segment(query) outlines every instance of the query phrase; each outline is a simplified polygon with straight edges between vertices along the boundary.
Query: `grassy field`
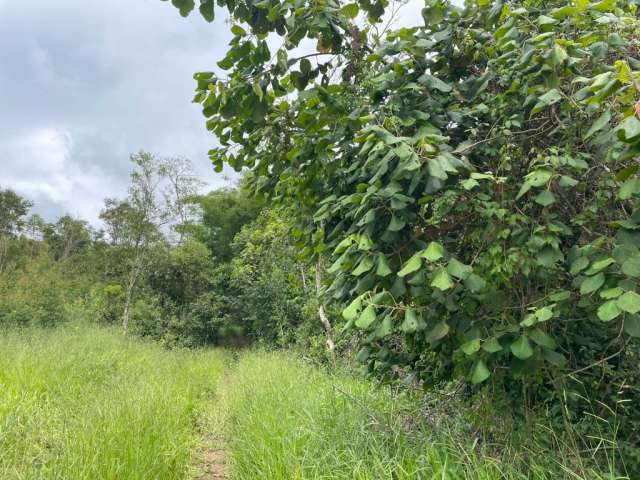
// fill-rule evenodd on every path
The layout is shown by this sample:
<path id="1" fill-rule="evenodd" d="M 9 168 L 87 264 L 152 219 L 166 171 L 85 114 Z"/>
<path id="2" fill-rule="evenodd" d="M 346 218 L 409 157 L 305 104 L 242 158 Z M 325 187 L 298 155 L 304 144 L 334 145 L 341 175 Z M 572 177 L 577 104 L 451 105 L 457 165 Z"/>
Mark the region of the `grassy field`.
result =
<path id="1" fill-rule="evenodd" d="M 137 480 L 187 478 L 193 462 L 193 453 L 199 437 L 195 428 L 200 412 L 208 407 L 226 362 L 226 355 L 220 352 L 167 351 L 158 346 L 124 338 L 115 332 L 89 327 L 69 327 L 62 330 L 3 335 L 0 341 L 0 478 L 4 480 L 25 479 L 108 479 Z"/>
<path id="2" fill-rule="evenodd" d="M 125 337 L 114 331 L 90 327 L 68 327 L 56 330 L 4 334 L 0 340 L 0 480 L 33 479 L 88 479 L 125 480 L 234 478 L 243 480 L 266 479 L 471 479 L 606 479 L 594 472 L 579 475 L 564 469 L 560 457 L 533 454 L 528 444 L 514 452 L 478 444 L 463 424 L 425 421 L 424 406 L 413 394 L 378 388 L 360 378 L 315 368 L 290 353 L 244 352 L 234 361 L 226 351 L 168 351 L 156 345 Z M 223 471 L 209 463 L 218 463 L 227 463 Z"/>

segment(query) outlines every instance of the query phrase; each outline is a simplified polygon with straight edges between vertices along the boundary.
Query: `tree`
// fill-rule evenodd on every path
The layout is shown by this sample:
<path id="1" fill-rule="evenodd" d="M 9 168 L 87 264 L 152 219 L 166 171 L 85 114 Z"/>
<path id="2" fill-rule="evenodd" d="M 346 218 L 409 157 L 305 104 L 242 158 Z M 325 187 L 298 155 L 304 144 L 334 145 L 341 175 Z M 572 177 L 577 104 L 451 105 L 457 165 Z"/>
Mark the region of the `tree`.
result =
<path id="1" fill-rule="evenodd" d="M 56 260 L 63 261 L 71 256 L 87 249 L 91 243 L 91 231 L 88 222 L 73 218 L 66 214 L 55 223 L 46 225 L 42 233 L 46 244 Z M 39 221 L 36 217 L 30 224 L 37 227 L 40 225 L 34 225 Z"/>
<path id="2" fill-rule="evenodd" d="M 159 173 L 166 179 L 162 194 L 168 210 L 175 216 L 173 228 L 177 233 L 179 237 L 179 243 L 182 243 L 184 239 L 185 227 L 197 218 L 199 211 L 198 205 L 193 200 L 196 196 L 199 190 L 204 184 L 197 177 L 193 171 L 193 167 L 189 159 L 178 157 L 163 160 Z"/>
<path id="3" fill-rule="evenodd" d="M 148 267 L 152 247 L 164 239 L 163 230 L 190 217 L 187 201 L 195 191 L 197 183 L 194 175 L 190 173 L 190 164 L 184 159 L 160 158 L 146 152 L 140 152 L 131 156 L 134 169 L 131 174 L 131 182 L 126 200 L 107 199 L 100 217 L 105 224 L 106 231 L 112 244 L 126 251 L 126 270 L 124 310 L 122 320 L 123 332 L 128 333 L 131 311 L 136 290 L 142 275 Z"/>
<path id="4" fill-rule="evenodd" d="M 193 222 L 187 225 L 185 230 L 207 246 L 216 260 L 222 262 L 229 261 L 232 257 L 232 242 L 243 226 L 256 219 L 263 206 L 263 202 L 249 196 L 242 187 L 238 189 L 221 189 L 210 192 L 208 194 L 195 197 L 191 200 L 201 209 L 201 219 L 197 222 Z"/>
<path id="5" fill-rule="evenodd" d="M 310 9 L 268 0 L 257 4 L 223 2 L 230 12 L 234 37 L 219 67 L 228 72 L 224 79 L 211 72 L 196 73 L 196 101 L 202 104 L 208 127 L 221 142 L 210 154 L 215 165 L 251 169 L 253 187 L 274 201 L 295 208 L 301 222 L 297 232 L 309 256 L 332 251 L 331 284 L 325 292 L 344 302 L 346 327 L 362 331 L 363 348 L 359 357 L 372 369 L 388 373 L 396 363 L 413 369 L 424 381 L 464 374 L 475 384 L 495 375 L 517 378 L 544 373 L 546 378 L 592 368 L 624 355 L 626 345 L 640 334 L 640 295 L 636 292 L 640 182 L 637 177 L 640 131 L 637 103 L 639 79 L 637 2 L 568 2 L 537 0 L 467 2 L 464 10 L 442 0 L 428 0 L 423 11 L 424 25 L 377 34 L 376 23 L 384 12 L 386 2 L 326 3 Z M 584 356 L 579 345 L 588 331 L 598 339 L 598 357 Z M 305 38 L 317 41 L 316 52 L 298 56 L 290 54 Z M 284 41 L 273 53 L 265 39 L 275 33 Z M 187 15 L 194 2 L 174 2 Z M 203 15 L 210 20 L 211 1 L 202 3 Z M 368 17 L 364 26 L 354 20 L 360 10 Z"/>
<path id="6" fill-rule="evenodd" d="M 11 189 L 0 189 L 0 274 L 5 270 L 8 259 L 8 255 L 10 239 L 18 235 L 21 231 L 24 225 L 24 219 L 33 204 L 29 201 L 21 197 Z"/>

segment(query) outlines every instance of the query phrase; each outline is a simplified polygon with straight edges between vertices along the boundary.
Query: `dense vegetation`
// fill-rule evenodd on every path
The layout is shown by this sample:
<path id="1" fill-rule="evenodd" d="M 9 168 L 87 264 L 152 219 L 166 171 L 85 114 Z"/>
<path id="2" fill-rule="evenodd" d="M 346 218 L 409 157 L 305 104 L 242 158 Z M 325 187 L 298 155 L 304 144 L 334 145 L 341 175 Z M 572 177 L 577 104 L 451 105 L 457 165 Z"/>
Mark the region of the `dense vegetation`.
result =
<path id="1" fill-rule="evenodd" d="M 229 410 L 229 441 L 238 475 L 282 478 L 347 477 L 347 468 L 363 477 L 444 474 L 492 479 L 501 476 L 592 478 L 640 477 L 640 369 L 640 177 L 640 19 L 637 1 L 467 0 L 464 9 L 443 0 L 426 0 L 421 26 L 383 28 L 395 10 L 384 0 L 348 3 L 265 0 L 256 3 L 220 0 L 229 15 L 233 38 L 217 72 L 196 73 L 196 100 L 220 144 L 209 153 L 217 170 L 226 164 L 244 172 L 239 187 L 203 194 L 185 159 L 163 159 L 144 152 L 134 155 L 128 198 L 105 200 L 102 231 L 68 215 L 51 224 L 28 213 L 32 204 L 9 190 L 0 191 L 0 326 L 54 326 L 73 316 L 118 327 L 128 333 L 157 340 L 167 347 L 242 346 L 292 347 L 335 371 L 360 363 L 371 381 L 393 385 L 395 396 L 345 377 L 315 373 L 272 356 L 241 360 Z M 430 418 L 417 411 L 434 402 L 455 405 L 459 415 L 440 406 L 431 412 L 453 429 L 437 433 L 472 441 L 448 455 L 427 446 L 435 441 L 424 432 Z M 386 417 L 394 426 L 364 433 L 364 421 Z M 286 455 L 264 437 L 276 431 L 291 446 Z M 214 0 L 200 0 L 200 12 L 209 22 L 214 18 Z M 196 7 L 194 0 L 171 0 L 184 16 Z M 343 405 L 329 386 L 350 390 Z M 417 410 L 406 417 L 392 409 L 393 403 Z M 507 453 L 519 459 L 501 470 Z M 275 421 L 284 406 L 292 416 Z M 335 462 L 317 460 L 332 450 Z M 545 454 L 558 460 L 541 464 Z M 469 423 L 470 431 L 452 424 Z"/>

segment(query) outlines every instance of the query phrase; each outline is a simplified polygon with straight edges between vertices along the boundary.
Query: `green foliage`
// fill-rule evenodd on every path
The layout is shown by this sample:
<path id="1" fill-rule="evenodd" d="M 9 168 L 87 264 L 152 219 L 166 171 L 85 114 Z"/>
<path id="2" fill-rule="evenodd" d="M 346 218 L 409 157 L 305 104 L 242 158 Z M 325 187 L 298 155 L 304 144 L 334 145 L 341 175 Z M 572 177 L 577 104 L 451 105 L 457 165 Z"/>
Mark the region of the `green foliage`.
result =
<path id="1" fill-rule="evenodd" d="M 248 197 L 242 189 L 220 189 L 201 196 L 196 197 L 192 200 L 202 211 L 200 220 L 186 226 L 185 231 L 207 246 L 216 260 L 220 262 L 226 262 L 231 260 L 233 254 L 231 246 L 234 238 L 239 232 L 243 226 L 254 220 L 262 207 L 262 202 Z"/>
<path id="2" fill-rule="evenodd" d="M 506 412 L 496 412 L 497 403 L 482 408 L 478 397 L 467 405 L 449 391 L 443 396 L 433 392 L 423 395 L 377 386 L 334 369 L 328 372 L 313 368 L 289 353 L 246 352 L 241 356 L 237 367 L 230 377 L 219 406 L 227 422 L 225 431 L 232 459 L 232 477 L 240 479 L 321 479 L 433 478 L 452 479 L 615 479 L 588 467 L 577 473 L 574 464 L 581 465 L 583 459 L 564 444 L 554 445 L 553 455 L 543 445 L 555 437 L 547 431 L 533 438 L 507 437 L 501 429 L 508 420 Z M 493 428 L 494 436 L 483 437 L 475 427 L 474 414 L 482 417 L 481 428 Z M 489 374 L 478 367 L 478 378 Z"/>
<path id="3" fill-rule="evenodd" d="M 124 306 L 125 293 L 123 287 L 117 284 L 111 284 L 103 287 L 94 292 L 90 304 L 90 308 L 92 319 L 97 322 L 115 326 L 119 323 Z"/>
<path id="4" fill-rule="evenodd" d="M 74 294 L 68 290 L 70 286 L 65 280 L 61 272 L 48 257 L 43 257 L 29 264 L 26 269 L 0 275 L 0 328 L 6 329 L 7 327 L 52 326 L 58 325 L 67 319 L 71 298 Z"/>
<path id="5" fill-rule="evenodd" d="M 298 222 L 294 232 L 307 258 L 331 255 L 330 282 L 323 293 L 344 306 L 344 329 L 360 338 L 359 358 L 368 371 L 390 376 L 406 370 L 426 384 L 463 376 L 476 384 L 537 385 L 524 396 L 512 395 L 515 404 L 553 399 L 566 405 L 565 393 L 587 384 L 586 398 L 606 398 L 607 405 L 629 405 L 631 389 L 619 388 L 614 396 L 606 383 L 640 385 L 637 369 L 632 367 L 638 347 L 635 329 L 638 308 L 640 193 L 637 164 L 640 157 L 640 72 L 638 2 L 527 0 L 467 1 L 463 9 L 443 0 L 426 0 L 422 26 L 387 31 L 381 37 L 374 26 L 387 4 L 322 4 L 310 9 L 272 0 L 249 6 L 229 0 L 219 4 L 228 8 L 234 37 L 219 67 L 227 71 L 223 79 L 210 72 L 197 73 L 196 101 L 202 104 L 208 127 L 221 143 L 210 152 L 214 166 L 251 170 L 250 185 L 273 202 L 294 211 Z M 304 42 L 317 41 L 316 53 L 296 57 L 291 53 Z M 637 422 L 629 421 L 620 432 L 628 440 L 638 436 Z M 353 22 L 358 9 L 366 13 L 367 22 Z M 632 406 L 623 414 L 638 418 Z M 265 40 L 282 37 L 282 45 Z"/>
<path id="6" fill-rule="evenodd" d="M 67 214 L 59 219 L 56 223 L 44 226 L 43 233 L 44 242 L 48 247 L 50 252 L 56 260 L 65 260 L 71 256 L 77 254 L 82 253 L 87 250 L 91 243 L 91 232 L 88 224 L 86 221 L 75 219 Z"/>
<path id="7" fill-rule="evenodd" d="M 333 280 L 326 293 L 348 305 L 357 296 L 364 312 L 347 325 L 365 330 L 362 340 L 368 348 L 368 369 L 388 373 L 394 365 L 412 366 L 424 380 L 432 381 L 435 372 L 424 359 L 435 353 L 445 378 L 462 374 L 473 380 L 490 378 L 486 373 L 517 378 L 543 375 L 547 379 L 588 365 L 575 348 L 579 342 L 598 342 L 597 356 L 605 358 L 629 340 L 616 334 L 636 306 L 630 295 L 612 305 L 598 298 L 600 289 L 619 288 L 633 296 L 636 290 L 637 214 L 636 163 L 640 147 L 640 121 L 634 108 L 639 80 L 636 4 L 542 1 L 468 2 L 464 10 L 442 1 L 430 0 L 423 11 L 425 26 L 399 29 L 379 38 L 369 24 L 357 28 L 351 20 L 358 7 L 318 7 L 322 13 L 306 17 L 303 10 L 268 2 L 249 8 L 226 2 L 233 22 L 244 22 L 257 37 L 250 40 L 240 28 L 219 66 L 229 72 L 225 81 L 208 72 L 197 74 L 197 97 L 210 128 L 222 144 L 210 153 L 215 164 L 252 169 L 252 187 L 284 205 L 295 206 L 300 225 L 297 233 L 308 255 L 334 251 Z M 314 66 L 305 58 L 291 58 L 289 52 L 305 38 L 319 39 Z M 462 344 L 492 340 L 495 348 L 459 355 Z M 262 37 L 275 32 L 285 40 L 273 56 Z M 419 313 L 424 326 L 406 325 L 404 313 L 410 307 Z M 358 3 L 373 21 L 379 15 L 363 2 Z M 390 318 L 391 328 L 377 329 Z M 397 335 L 405 339 L 398 349 Z M 385 301 L 375 301 L 385 291 Z"/>

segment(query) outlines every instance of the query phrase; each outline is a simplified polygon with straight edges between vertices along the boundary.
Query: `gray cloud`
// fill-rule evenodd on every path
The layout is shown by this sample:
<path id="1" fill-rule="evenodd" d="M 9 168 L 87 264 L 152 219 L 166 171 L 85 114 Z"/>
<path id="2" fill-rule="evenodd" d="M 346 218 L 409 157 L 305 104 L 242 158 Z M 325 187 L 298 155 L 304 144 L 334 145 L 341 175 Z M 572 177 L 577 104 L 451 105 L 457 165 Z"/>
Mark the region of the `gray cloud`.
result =
<path id="1" fill-rule="evenodd" d="M 224 176 L 213 172 L 206 153 L 216 140 L 206 132 L 199 107 L 190 103 L 193 93 L 192 73 L 199 70 L 209 70 L 223 54 L 230 37 L 222 19 L 211 25 L 194 16 L 183 20 L 171 5 L 157 0 L 119 0 L 99 1 L 73 0 L 14 2 L 0 0 L 0 172 L 0 186 L 13 188 L 36 202 L 36 211 L 51 219 L 65 211 L 95 222 L 104 197 L 124 195 L 128 183 L 129 153 L 144 149 L 166 156 L 183 155 L 191 158 L 203 180 L 215 187 L 227 183 Z"/>

